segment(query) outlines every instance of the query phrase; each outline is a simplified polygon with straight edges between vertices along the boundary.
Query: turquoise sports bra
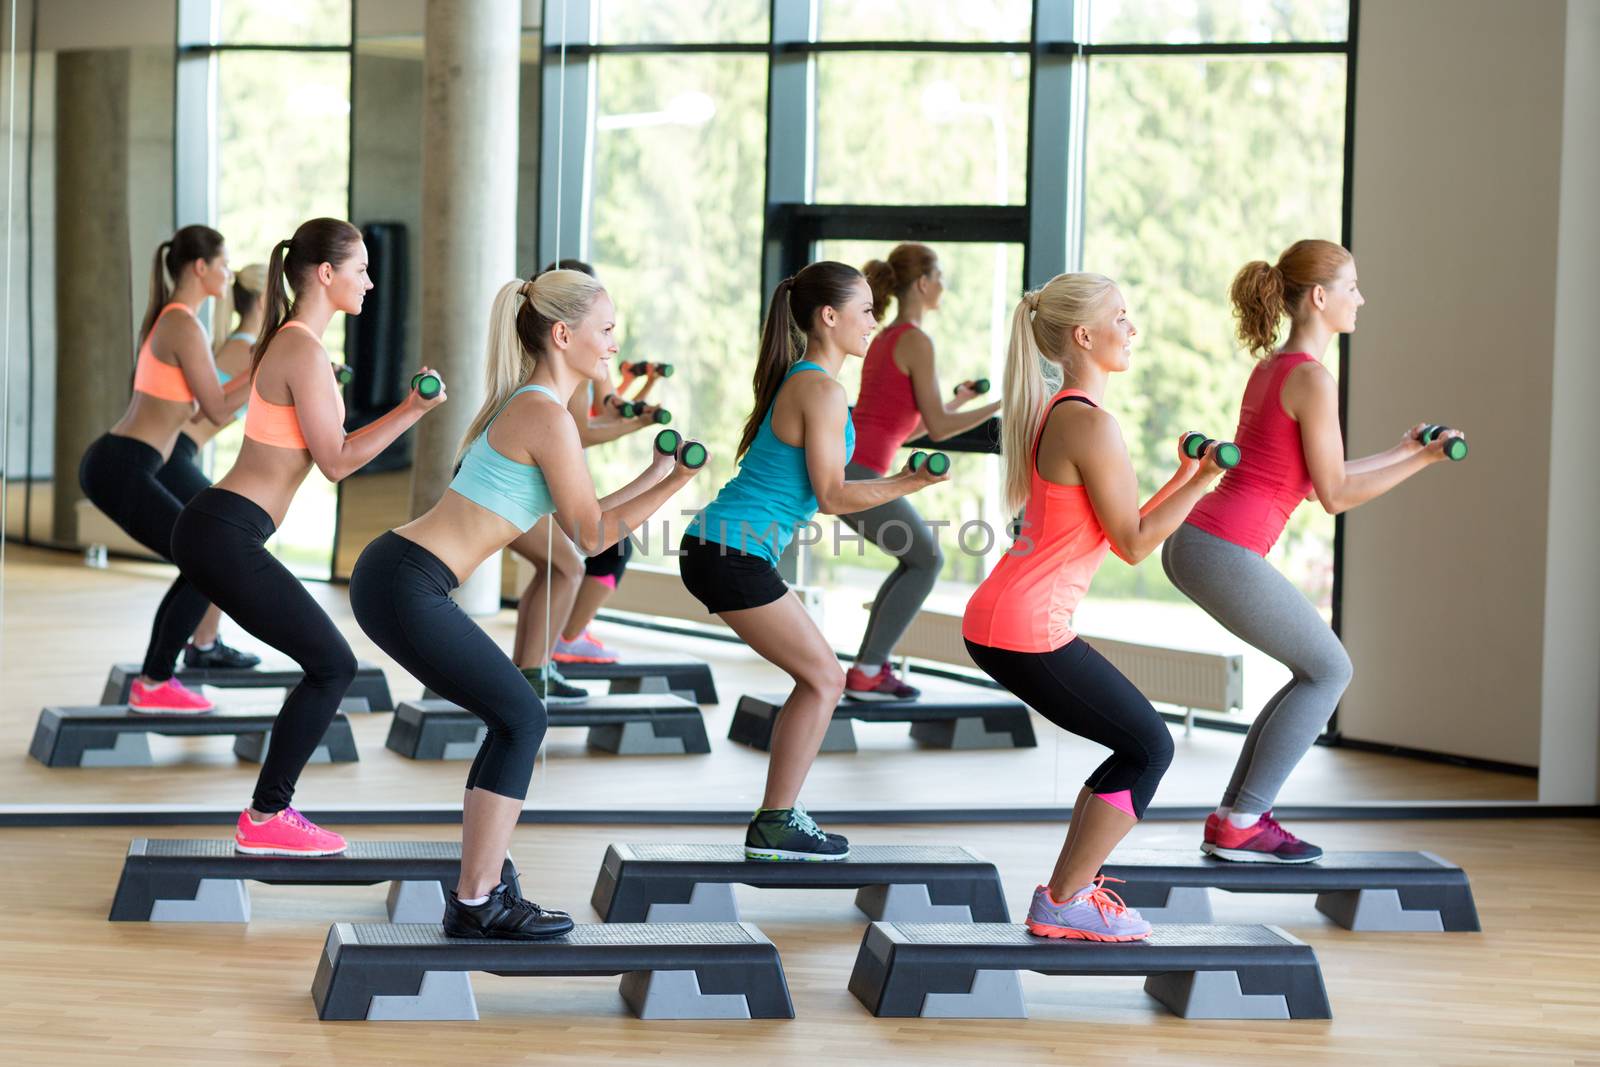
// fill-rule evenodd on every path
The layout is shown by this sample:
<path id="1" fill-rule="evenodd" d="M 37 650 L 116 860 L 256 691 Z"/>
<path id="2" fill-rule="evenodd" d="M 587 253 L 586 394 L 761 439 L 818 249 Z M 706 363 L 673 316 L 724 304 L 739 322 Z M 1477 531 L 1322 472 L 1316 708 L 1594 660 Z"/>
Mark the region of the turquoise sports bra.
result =
<path id="1" fill-rule="evenodd" d="M 510 522 L 524 532 L 555 509 L 543 475 L 537 466 L 516 462 L 501 454 L 490 445 L 487 435 L 501 412 L 497 412 L 481 434 L 472 442 L 448 488 L 460 495 Z M 515 391 L 506 403 L 522 392 L 536 391 L 561 404 L 552 390 L 540 385 L 526 385 Z"/>

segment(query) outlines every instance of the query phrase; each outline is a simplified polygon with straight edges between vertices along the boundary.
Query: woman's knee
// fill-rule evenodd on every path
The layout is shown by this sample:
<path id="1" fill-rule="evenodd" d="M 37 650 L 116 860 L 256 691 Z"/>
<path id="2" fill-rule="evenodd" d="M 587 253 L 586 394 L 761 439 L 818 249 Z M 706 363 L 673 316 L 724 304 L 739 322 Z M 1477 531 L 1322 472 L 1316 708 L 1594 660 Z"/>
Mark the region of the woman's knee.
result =
<path id="1" fill-rule="evenodd" d="M 354 653 L 341 637 L 337 646 L 323 645 L 311 661 L 301 663 L 307 678 L 329 687 L 347 689 L 355 680 L 358 664 Z"/>
<path id="2" fill-rule="evenodd" d="M 845 688 L 845 672 L 837 658 L 830 655 L 827 659 L 820 659 L 806 666 L 796 678 L 798 683 L 814 690 L 826 701 L 836 702 L 842 698 Z"/>
<path id="3" fill-rule="evenodd" d="M 1335 639 L 1318 650 L 1318 654 L 1299 665 L 1299 672 L 1306 681 L 1318 686 L 1327 688 L 1337 694 L 1342 694 L 1353 678 L 1353 665 L 1342 644 Z"/>

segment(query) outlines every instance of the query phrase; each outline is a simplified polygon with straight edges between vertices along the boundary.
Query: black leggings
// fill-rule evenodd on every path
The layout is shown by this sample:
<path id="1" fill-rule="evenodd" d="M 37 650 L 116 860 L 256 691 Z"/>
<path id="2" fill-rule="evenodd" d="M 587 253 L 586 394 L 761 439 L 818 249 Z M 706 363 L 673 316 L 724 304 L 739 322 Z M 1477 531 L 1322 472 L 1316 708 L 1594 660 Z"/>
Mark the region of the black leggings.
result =
<path id="1" fill-rule="evenodd" d="M 278 812 L 290 803 L 298 777 L 324 735 L 355 676 L 357 664 L 351 648 L 330 619 L 296 577 L 264 547 L 275 528 L 269 515 L 246 497 L 214 486 L 199 493 L 180 515 L 172 534 L 173 557 L 190 581 L 245 630 L 293 659 L 303 670 L 302 680 L 290 691 L 276 719 L 254 793 L 253 806 L 262 813 Z"/>
<path id="2" fill-rule="evenodd" d="M 1012 651 L 965 642 L 975 664 L 1009 691 L 1060 728 L 1113 749 L 1111 754 L 1084 782 L 1095 795 L 1129 791 L 1135 816 L 1142 819 L 1158 784 L 1173 759 L 1174 745 L 1166 724 L 1139 690 L 1081 637 L 1044 654 Z"/>
<path id="3" fill-rule="evenodd" d="M 180 431 L 169 458 L 156 474 L 157 480 L 185 505 L 201 492 L 212 484 L 197 462 L 199 446 L 193 439 Z"/>
<path id="4" fill-rule="evenodd" d="M 171 548 L 174 526 L 186 502 L 175 495 L 159 477 L 165 466 L 158 450 L 137 439 L 106 433 L 91 444 L 80 462 L 79 484 L 87 498 L 136 541 L 165 560 L 176 562 Z M 207 611 L 208 600 L 181 571 L 169 587 L 156 612 L 140 673 L 158 682 L 172 678 L 178 656 Z"/>
<path id="5" fill-rule="evenodd" d="M 450 569 L 428 550 L 390 530 L 366 546 L 352 572 L 349 589 L 352 608 L 361 627 L 374 642 L 428 688 L 482 719 L 489 729 L 467 776 L 466 789 L 477 788 L 520 800 L 525 798 L 548 722 L 547 711 L 525 677 L 497 645 L 448 595 L 459 584 Z"/>

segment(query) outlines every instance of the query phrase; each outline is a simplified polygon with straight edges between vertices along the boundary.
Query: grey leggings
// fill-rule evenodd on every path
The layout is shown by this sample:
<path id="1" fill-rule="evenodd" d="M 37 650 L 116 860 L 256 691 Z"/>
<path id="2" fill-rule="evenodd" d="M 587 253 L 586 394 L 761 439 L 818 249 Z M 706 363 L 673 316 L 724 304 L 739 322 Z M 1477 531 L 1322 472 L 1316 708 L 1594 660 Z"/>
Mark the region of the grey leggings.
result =
<path id="1" fill-rule="evenodd" d="M 885 663 L 935 585 L 944 561 L 934 531 L 928 527 L 907 498 L 903 497 L 860 513 L 842 516 L 844 522 L 865 539 L 897 559 L 897 566 L 882 584 L 872 606 L 871 613 L 857 657 L 858 661 L 868 665 Z M 852 462 L 846 466 L 846 480 L 878 479 L 883 474 Z"/>
<path id="2" fill-rule="evenodd" d="M 1251 551 L 1185 523 L 1163 544 L 1162 565 L 1172 584 L 1236 636 L 1290 668 L 1293 678 L 1268 701 L 1253 723 L 1221 803 L 1244 815 L 1269 811 L 1287 777 L 1320 735 L 1352 677 L 1351 662 L 1340 641 L 1305 597 L 1265 559 Z"/>

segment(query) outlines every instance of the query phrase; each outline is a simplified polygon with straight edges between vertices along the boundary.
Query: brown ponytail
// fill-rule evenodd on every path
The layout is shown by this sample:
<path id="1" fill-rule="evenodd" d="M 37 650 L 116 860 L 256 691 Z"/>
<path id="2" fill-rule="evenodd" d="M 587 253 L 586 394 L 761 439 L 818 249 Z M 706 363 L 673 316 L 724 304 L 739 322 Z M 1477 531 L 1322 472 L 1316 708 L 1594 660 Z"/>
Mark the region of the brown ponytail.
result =
<path id="1" fill-rule="evenodd" d="M 223 235 L 208 226 L 190 225 L 179 229 L 172 238 L 158 245 L 153 259 L 147 308 L 138 336 L 138 344 L 141 348 L 153 329 L 161 310 L 169 301 L 177 279 L 188 265 L 197 260 L 209 261 L 221 254 L 225 243 Z M 171 286 L 168 282 L 169 276 L 174 280 Z"/>
<path id="2" fill-rule="evenodd" d="M 928 246 L 915 242 L 903 242 L 892 249 L 886 260 L 871 260 L 861 269 L 872 290 L 874 306 L 873 311 L 875 319 L 881 323 L 886 316 L 890 299 L 898 298 L 920 279 L 933 271 L 938 262 L 936 253 Z"/>
<path id="3" fill-rule="evenodd" d="M 864 276 L 853 267 L 835 261 L 823 261 L 809 265 L 790 278 L 783 279 L 775 288 L 764 325 L 753 383 L 755 405 L 746 421 L 735 457 L 739 460 L 748 451 L 790 368 L 804 356 L 807 334 L 819 309 L 826 306 L 841 307 L 849 300 L 851 288 Z"/>
<path id="4" fill-rule="evenodd" d="M 274 336 L 295 311 L 296 303 L 289 298 L 286 288 L 299 297 L 317 266 L 327 262 L 336 268 L 344 263 L 362 239 L 360 231 L 348 221 L 329 218 L 315 218 L 302 223 L 292 237 L 275 245 L 269 260 L 263 297 L 265 301 L 262 331 L 253 350 L 251 371 L 253 375 Z"/>
<path id="5" fill-rule="evenodd" d="M 1270 354 L 1276 342 L 1280 318 L 1298 318 L 1305 296 L 1317 285 L 1330 286 L 1339 271 L 1351 257 L 1349 251 L 1336 243 L 1314 239 L 1296 242 L 1283 252 L 1276 265 L 1253 260 L 1238 271 L 1230 288 L 1230 296 L 1237 322 L 1238 337 L 1247 350 L 1259 358 Z"/>

